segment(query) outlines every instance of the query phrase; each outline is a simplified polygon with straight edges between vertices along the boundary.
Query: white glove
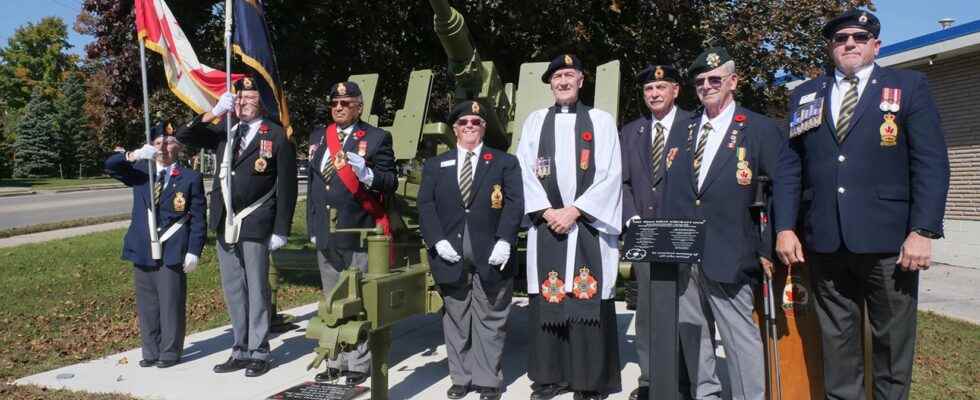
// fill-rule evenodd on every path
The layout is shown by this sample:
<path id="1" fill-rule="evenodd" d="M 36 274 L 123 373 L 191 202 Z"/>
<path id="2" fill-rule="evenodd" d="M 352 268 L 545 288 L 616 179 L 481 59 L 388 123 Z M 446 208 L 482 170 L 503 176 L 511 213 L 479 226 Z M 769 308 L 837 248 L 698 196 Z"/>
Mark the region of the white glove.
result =
<path id="1" fill-rule="evenodd" d="M 269 251 L 273 251 L 277 250 L 287 244 L 287 238 L 281 235 L 273 234 L 270 238 L 268 244 Z"/>
<path id="2" fill-rule="evenodd" d="M 511 247 L 510 244 L 503 240 L 498 240 L 495 245 L 491 253 L 488 261 L 490 265 L 498 265 L 501 271 L 504 269 L 510 256 Z"/>
<path id="3" fill-rule="evenodd" d="M 214 116 L 220 116 L 227 112 L 233 108 L 236 97 L 237 96 L 229 91 L 224 93 L 219 99 L 215 106 L 211 109 L 210 113 Z"/>
<path id="4" fill-rule="evenodd" d="M 642 218 L 641 217 L 637 215 L 634 215 L 634 216 L 630 218 L 626 221 L 625 225 L 628 229 L 630 227 L 631 223 L 638 221 Z"/>
<path id="5" fill-rule="evenodd" d="M 374 177 L 372 169 L 366 167 L 366 162 L 364 158 L 358 154 L 350 152 L 346 152 L 347 158 L 347 163 L 350 164 L 358 178 L 361 182 L 370 187 Z"/>
<path id="6" fill-rule="evenodd" d="M 153 145 L 146 144 L 139 149 L 132 152 L 133 157 L 137 160 L 152 160 L 159 151 Z"/>
<path id="7" fill-rule="evenodd" d="M 199 257 L 196 255 L 190 253 L 186 253 L 184 261 L 183 270 L 185 273 L 189 273 L 193 272 L 197 268 L 199 261 Z"/>
<path id="8" fill-rule="evenodd" d="M 439 256 L 446 261 L 453 263 L 458 262 L 461 258 L 457 252 L 453 248 L 451 244 L 446 240 L 441 240 L 435 244 L 435 248 Z"/>
<path id="9" fill-rule="evenodd" d="M 311 238 L 310 236 L 310 241 L 315 247 L 316 243 L 316 238 L 317 237 L 313 236 Z"/>

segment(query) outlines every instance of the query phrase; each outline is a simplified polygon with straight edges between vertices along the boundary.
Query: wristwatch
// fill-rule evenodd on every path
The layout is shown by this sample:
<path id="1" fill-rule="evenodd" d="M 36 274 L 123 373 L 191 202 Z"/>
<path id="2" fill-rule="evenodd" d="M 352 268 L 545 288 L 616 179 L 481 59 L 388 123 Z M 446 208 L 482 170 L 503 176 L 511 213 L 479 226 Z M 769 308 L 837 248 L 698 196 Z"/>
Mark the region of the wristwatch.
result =
<path id="1" fill-rule="evenodd" d="M 919 235 L 930 239 L 938 239 L 942 237 L 942 235 L 925 229 L 920 228 L 916 228 L 911 230 Z"/>

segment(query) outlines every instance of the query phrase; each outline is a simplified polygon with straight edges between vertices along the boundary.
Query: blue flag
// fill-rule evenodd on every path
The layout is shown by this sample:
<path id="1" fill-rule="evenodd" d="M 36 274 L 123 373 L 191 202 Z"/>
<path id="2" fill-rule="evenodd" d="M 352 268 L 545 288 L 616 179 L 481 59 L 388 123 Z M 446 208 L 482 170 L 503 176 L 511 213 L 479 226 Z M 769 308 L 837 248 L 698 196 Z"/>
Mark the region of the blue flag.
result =
<path id="1" fill-rule="evenodd" d="M 289 137 L 292 131 L 289 120 L 287 103 L 282 90 L 281 82 L 268 28 L 265 18 L 263 0 L 233 0 L 233 26 L 232 49 L 243 61 L 247 65 L 252 68 L 260 79 L 257 80 L 263 106 L 269 117 L 280 122 Z"/>

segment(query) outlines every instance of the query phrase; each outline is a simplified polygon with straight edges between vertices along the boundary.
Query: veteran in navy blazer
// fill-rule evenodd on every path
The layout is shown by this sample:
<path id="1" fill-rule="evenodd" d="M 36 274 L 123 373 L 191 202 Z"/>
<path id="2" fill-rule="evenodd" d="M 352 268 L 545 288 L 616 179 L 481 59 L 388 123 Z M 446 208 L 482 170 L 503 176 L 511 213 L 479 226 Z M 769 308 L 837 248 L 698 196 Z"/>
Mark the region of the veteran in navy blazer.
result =
<path id="1" fill-rule="evenodd" d="M 455 149 L 428 159 L 424 164 L 418 203 L 421 230 L 428 249 L 430 268 L 444 300 L 443 327 L 447 348 L 452 385 L 447 394 L 450 399 L 460 399 L 471 391 L 479 391 L 483 400 L 495 400 L 500 398 L 503 380 L 501 362 L 513 287 L 515 260 L 512 256 L 524 208 L 520 166 L 515 156 L 486 146 L 482 142 L 486 127 L 486 108 L 476 101 L 463 101 L 455 107 L 450 117 L 457 140 Z"/>
<path id="2" fill-rule="evenodd" d="M 138 363 L 142 367 L 156 366 L 164 369 L 178 363 L 182 354 L 186 322 L 186 274 L 196 269 L 205 243 L 205 196 L 202 177 L 197 171 L 180 167 L 176 160 L 183 146 L 173 137 L 173 126 L 167 122 L 161 122 L 151 129 L 151 143 L 133 152 L 117 152 L 106 160 L 105 167 L 111 176 L 133 189 L 133 204 L 131 222 L 123 243 L 123 259 L 133 262 L 137 307 L 142 343 L 142 360 Z M 149 210 L 154 210 L 155 225 L 162 248 L 160 259 L 154 259 L 151 249 Z M 154 165 L 147 165 L 151 159 Z"/>
<path id="3" fill-rule="evenodd" d="M 872 13 L 857 8 L 829 21 L 822 30 L 835 68 L 826 74 L 801 84 L 791 94 L 789 107 L 791 145 L 802 161 L 802 245 L 792 229 L 777 233 L 777 250 L 785 263 L 803 262 L 803 244 L 816 277 L 817 309 L 822 333 L 825 386 L 828 398 L 855 399 L 864 397 L 861 339 L 862 329 L 860 309 L 866 302 L 873 332 L 873 397 L 883 399 L 903 399 L 908 398 L 915 345 L 918 271 L 930 268 L 933 240 L 943 236 L 943 221 L 950 175 L 948 154 L 936 106 L 923 73 L 878 66 L 874 61 L 880 48 L 880 23 Z"/>
<path id="4" fill-rule="evenodd" d="M 699 280 L 711 307 L 711 313 L 726 348 L 728 369 L 739 373 L 730 375 L 732 398 L 763 399 L 765 395 L 765 369 L 761 336 L 753 318 L 754 303 L 753 288 L 760 283 L 763 271 L 771 269 L 772 251 L 769 247 L 770 241 L 764 241 L 759 225 L 751 207 L 755 199 L 755 177 L 765 175 L 771 178 L 773 196 L 780 201 L 798 191 L 799 160 L 792 156 L 784 133 L 775 121 L 736 104 L 733 95 L 738 83 L 735 62 L 724 48 L 709 48 L 700 54 L 689 70 L 704 110 L 688 122 L 687 145 L 668 170 L 663 216 L 705 219 L 705 238 Z M 795 222 L 795 208 L 770 210 L 775 227 L 792 227 Z"/>
<path id="5" fill-rule="evenodd" d="M 310 136 L 308 154 L 309 165 L 308 172 L 307 228 L 310 240 L 317 249 L 318 263 L 324 295 L 329 295 L 339 280 L 341 271 L 352 267 L 367 273 L 368 262 L 366 249 L 357 233 L 330 233 L 331 211 L 336 210 L 335 228 L 372 228 L 381 223 L 390 234 L 390 224 L 385 214 L 384 201 L 398 186 L 391 134 L 360 119 L 363 108 L 363 98 L 359 86 L 353 82 L 337 82 L 329 90 L 329 101 L 332 123 L 314 128 Z M 371 355 L 365 342 L 355 349 L 339 354 L 336 360 L 327 360 L 327 369 L 314 377 L 319 381 L 331 381 L 344 374 L 347 384 L 354 385 L 364 382 L 370 373 Z"/>

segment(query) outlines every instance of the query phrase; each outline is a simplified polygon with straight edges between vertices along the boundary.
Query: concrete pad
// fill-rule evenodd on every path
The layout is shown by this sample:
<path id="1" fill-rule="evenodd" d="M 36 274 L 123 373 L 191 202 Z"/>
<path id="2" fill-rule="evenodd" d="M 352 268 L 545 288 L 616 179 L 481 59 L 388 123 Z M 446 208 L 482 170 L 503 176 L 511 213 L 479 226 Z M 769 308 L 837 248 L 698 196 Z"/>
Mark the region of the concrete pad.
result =
<path id="1" fill-rule="evenodd" d="M 980 268 L 967 267 L 944 264 L 935 264 L 928 270 L 920 272 L 919 303 L 918 309 L 931 311 L 947 316 L 967 321 L 976 324 L 980 324 L 980 280 Z"/>

